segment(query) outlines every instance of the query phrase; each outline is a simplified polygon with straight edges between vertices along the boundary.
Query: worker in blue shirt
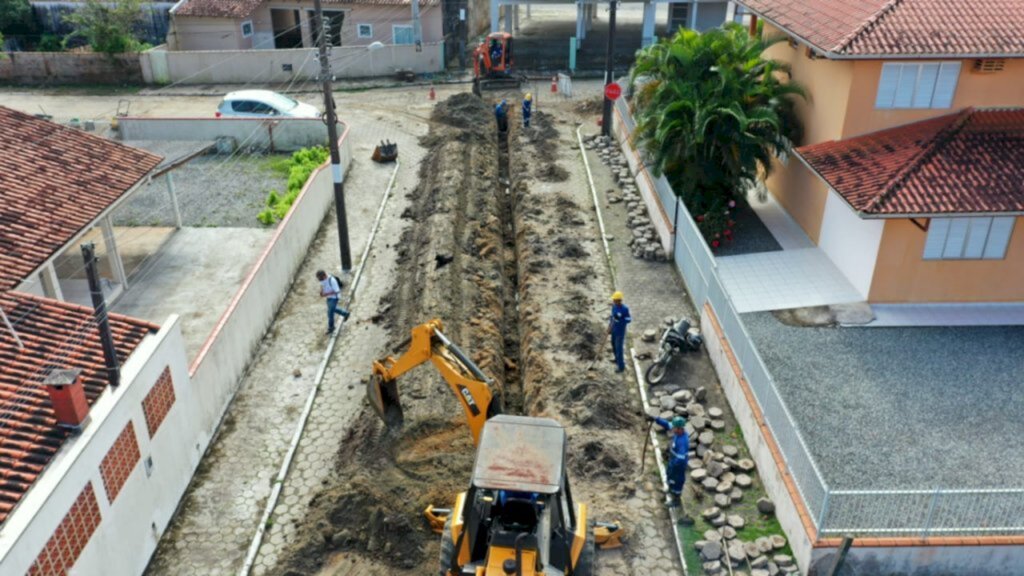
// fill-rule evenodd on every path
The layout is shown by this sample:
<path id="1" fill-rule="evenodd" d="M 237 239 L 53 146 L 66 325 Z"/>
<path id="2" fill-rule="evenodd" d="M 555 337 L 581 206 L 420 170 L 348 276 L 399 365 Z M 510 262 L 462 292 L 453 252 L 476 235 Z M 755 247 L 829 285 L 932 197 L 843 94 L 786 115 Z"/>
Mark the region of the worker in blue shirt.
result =
<path id="1" fill-rule="evenodd" d="M 506 100 L 502 99 L 495 107 L 495 116 L 499 132 L 507 132 L 508 128 L 508 105 Z"/>
<path id="2" fill-rule="evenodd" d="M 669 490 L 669 507 L 677 507 L 681 506 L 681 495 L 685 481 L 687 468 L 689 448 L 689 436 L 685 428 L 686 424 L 685 419 L 679 416 L 672 418 L 671 422 L 659 417 L 647 415 L 648 420 L 652 420 L 661 427 L 672 432 L 669 449 L 669 460 L 667 470 L 667 475 Z"/>
<path id="3" fill-rule="evenodd" d="M 523 124 L 524 128 L 528 128 L 530 125 L 530 121 L 532 113 L 532 93 L 526 93 L 526 94 L 522 103 L 522 112 Z"/>
<path id="4" fill-rule="evenodd" d="M 623 293 L 620 291 L 615 291 L 611 297 L 612 305 L 607 332 L 611 337 L 615 362 L 617 366 L 616 372 L 623 373 L 625 368 L 624 353 L 624 345 L 627 326 L 631 321 L 631 315 L 628 307 L 623 304 Z"/>

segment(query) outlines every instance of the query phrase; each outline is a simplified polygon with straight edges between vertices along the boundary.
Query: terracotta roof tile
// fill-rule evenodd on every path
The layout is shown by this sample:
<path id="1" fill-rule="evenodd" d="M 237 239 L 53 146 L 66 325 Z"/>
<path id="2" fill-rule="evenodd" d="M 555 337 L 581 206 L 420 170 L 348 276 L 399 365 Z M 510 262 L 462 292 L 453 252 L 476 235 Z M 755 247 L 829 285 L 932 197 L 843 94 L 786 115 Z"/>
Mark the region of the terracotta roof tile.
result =
<path id="1" fill-rule="evenodd" d="M 858 211 L 871 215 L 1019 212 L 1024 210 L 1024 109 L 977 110 L 969 108 L 961 112 L 840 141 L 831 141 L 800 148 L 796 151 L 823 179 Z"/>
<path id="2" fill-rule="evenodd" d="M 161 161 L 159 156 L 0 106 L 0 290 L 12 289 L 132 187 Z"/>
<path id="3" fill-rule="evenodd" d="M 51 368 L 81 368 L 87 400 L 91 406 L 107 386 L 103 371 L 104 361 L 97 329 L 91 325 L 92 309 L 44 298 L 11 292 L 0 294 L 0 303 L 26 348 L 20 350 L 10 332 L 0 323 L 0 526 L 4 523 L 12 511 L 68 437 L 68 430 L 57 427 L 47 392 L 40 384 Z M 122 361 L 128 357 L 148 333 L 157 330 L 157 325 L 111 313 L 110 321 L 118 356 Z"/>
<path id="4" fill-rule="evenodd" d="M 837 56 L 876 56 L 881 58 L 908 56 L 1009 56 L 1024 57 L 1024 0 L 860 0 L 853 2 L 846 0 L 739 0 L 742 4 L 763 18 L 791 32 L 824 52 Z"/>

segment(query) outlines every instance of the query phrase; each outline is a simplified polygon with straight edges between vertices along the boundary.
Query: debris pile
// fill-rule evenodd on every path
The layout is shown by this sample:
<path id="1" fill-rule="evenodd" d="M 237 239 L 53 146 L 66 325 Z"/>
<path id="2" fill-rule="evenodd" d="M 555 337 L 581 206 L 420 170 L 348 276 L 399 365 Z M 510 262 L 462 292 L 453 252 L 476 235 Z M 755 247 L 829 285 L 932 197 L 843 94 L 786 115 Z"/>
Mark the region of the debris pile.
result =
<path id="1" fill-rule="evenodd" d="M 619 186 L 619 190 L 608 190 L 606 194 L 609 204 L 623 203 L 627 211 L 627 225 L 633 234 L 628 243 L 635 258 L 654 261 L 667 261 L 667 255 L 654 228 L 627 161 L 623 155 L 621 149 L 613 138 L 600 135 L 591 135 L 584 138 L 585 149 L 595 150 L 603 163 L 609 167 L 616 182 Z"/>

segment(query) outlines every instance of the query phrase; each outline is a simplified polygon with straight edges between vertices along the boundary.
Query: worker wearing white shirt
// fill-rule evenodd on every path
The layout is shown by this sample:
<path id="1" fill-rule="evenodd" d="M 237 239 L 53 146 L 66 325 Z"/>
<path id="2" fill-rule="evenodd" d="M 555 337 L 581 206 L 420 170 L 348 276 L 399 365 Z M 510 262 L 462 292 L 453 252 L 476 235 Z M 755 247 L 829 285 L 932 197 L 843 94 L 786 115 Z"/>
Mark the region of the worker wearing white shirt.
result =
<path id="1" fill-rule="evenodd" d="M 338 305 L 340 300 L 342 284 L 340 280 L 335 276 L 326 274 L 323 270 L 318 270 L 315 275 L 320 283 L 320 295 L 326 299 L 327 307 L 328 325 L 327 334 L 333 333 L 335 326 L 335 314 L 340 315 L 346 320 L 349 316 L 349 312 Z"/>

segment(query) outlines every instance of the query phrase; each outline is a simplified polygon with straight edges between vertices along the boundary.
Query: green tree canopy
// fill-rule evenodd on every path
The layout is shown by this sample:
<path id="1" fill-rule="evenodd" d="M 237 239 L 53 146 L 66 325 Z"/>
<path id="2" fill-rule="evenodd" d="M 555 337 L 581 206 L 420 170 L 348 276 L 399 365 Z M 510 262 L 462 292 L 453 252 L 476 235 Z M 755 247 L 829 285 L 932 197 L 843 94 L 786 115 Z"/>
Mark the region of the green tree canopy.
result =
<path id="1" fill-rule="evenodd" d="M 740 25 L 728 24 L 722 28 L 702 33 L 681 29 L 674 35 L 638 52 L 631 79 L 636 95 L 634 100 L 637 125 L 636 140 L 655 172 L 665 174 L 676 192 L 699 221 L 706 237 L 710 239 L 722 233 L 731 234 L 730 208 L 738 202 L 745 202 L 744 190 L 771 171 L 773 158 L 787 153 L 803 134 L 795 112 L 796 99 L 805 97 L 804 89 L 789 80 L 788 65 L 763 57 L 763 51 L 782 39 L 767 40 L 751 36 Z"/>
<path id="2" fill-rule="evenodd" d="M 86 0 L 83 6 L 68 16 L 66 20 L 75 26 L 75 31 L 68 38 L 83 37 L 94 51 L 110 54 L 138 51 L 144 46 L 135 38 L 134 29 L 141 17 L 142 0 L 120 0 L 113 2 L 102 0 Z"/>
<path id="3" fill-rule="evenodd" d="M 29 25 L 31 21 L 31 8 L 28 0 L 0 0 L 0 33 L 5 32 L 12 34 L 18 31 L 19 29 Z"/>

